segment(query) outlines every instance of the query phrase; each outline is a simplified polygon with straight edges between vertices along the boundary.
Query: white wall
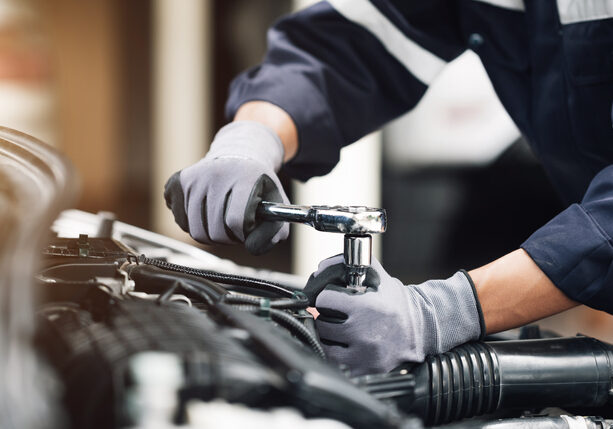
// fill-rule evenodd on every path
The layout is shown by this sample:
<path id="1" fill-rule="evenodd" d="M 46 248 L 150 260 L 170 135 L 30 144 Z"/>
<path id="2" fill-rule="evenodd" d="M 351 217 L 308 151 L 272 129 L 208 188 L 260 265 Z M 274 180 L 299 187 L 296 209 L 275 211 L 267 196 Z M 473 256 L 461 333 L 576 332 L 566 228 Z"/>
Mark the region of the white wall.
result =
<path id="1" fill-rule="evenodd" d="M 314 178 L 303 184 L 295 181 L 293 186 L 294 196 L 293 204 L 322 205 L 365 205 L 373 207 L 380 207 L 381 201 L 380 188 L 381 166 L 381 133 L 375 133 L 344 149 L 341 153 L 341 161 L 331 173 L 323 177 Z M 343 251 L 343 234 L 337 234 L 318 232 L 309 227 L 298 225 L 294 225 L 291 232 L 293 237 L 292 272 L 306 277 L 317 268 L 318 263 L 323 259 Z M 306 7 L 316 2 L 311 0 L 294 0 L 294 6 L 296 10 Z M 380 239 L 374 238 L 373 247 L 375 256 L 380 257 Z"/>
<path id="2" fill-rule="evenodd" d="M 153 115 L 154 137 L 152 195 L 153 199 L 153 223 L 155 231 L 172 236 L 183 235 L 175 225 L 171 211 L 166 208 L 162 190 L 167 179 L 175 172 L 192 164 L 202 157 L 208 148 L 208 139 L 211 134 L 211 75 L 212 71 L 211 38 L 212 2 L 199 0 L 156 0 L 154 4 L 153 21 L 153 47 L 154 67 L 153 90 L 154 110 Z"/>
<path id="3" fill-rule="evenodd" d="M 381 133 L 373 133 L 341 151 L 341 160 L 334 170 L 326 176 L 311 179 L 305 184 L 294 182 L 294 204 L 322 205 L 364 205 L 372 207 L 381 207 Z M 293 247 L 292 272 L 305 277 L 315 270 L 321 259 L 343 252 L 343 235 L 330 233 L 319 232 L 309 227 L 300 225 L 292 225 Z M 373 253 L 377 258 L 381 258 L 380 247 L 380 238 L 376 235 L 373 241 Z"/>

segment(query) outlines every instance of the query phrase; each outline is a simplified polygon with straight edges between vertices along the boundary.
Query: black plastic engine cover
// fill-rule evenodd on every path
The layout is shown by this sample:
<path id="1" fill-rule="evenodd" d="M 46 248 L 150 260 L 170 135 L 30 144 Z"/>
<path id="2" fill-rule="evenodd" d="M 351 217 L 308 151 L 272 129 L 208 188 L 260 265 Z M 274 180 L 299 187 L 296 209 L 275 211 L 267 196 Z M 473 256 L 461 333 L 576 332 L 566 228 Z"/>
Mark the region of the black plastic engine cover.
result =
<path id="1" fill-rule="evenodd" d="M 154 301 L 140 300 L 114 300 L 110 298 L 103 313 L 98 299 L 96 314 L 106 314 L 95 320 L 91 313 L 74 304 L 47 305 L 42 313 L 37 344 L 58 372 L 65 389 L 65 405 L 73 428 L 110 428 L 134 425 L 126 406 L 126 398 L 132 383 L 129 370 L 131 358 L 142 352 L 155 351 L 172 353 L 181 359 L 185 382 L 178 394 L 182 401 L 222 399 L 261 408 L 292 406 L 311 416 L 336 418 L 355 427 L 397 427 L 401 418 L 394 408 L 379 401 L 353 384 L 339 372 L 293 340 L 290 335 L 270 322 L 224 304 L 218 304 L 204 311 L 173 302 L 160 305 Z"/>
<path id="2" fill-rule="evenodd" d="M 177 303 L 158 305 L 150 301 L 130 300 L 111 303 L 105 320 L 94 322 L 89 312 L 75 308 L 50 312 L 41 321 L 38 343 L 58 371 L 65 384 L 65 403 L 74 428 L 110 428 L 130 424 L 129 418 L 124 411 L 126 390 L 131 386 L 128 367 L 131 358 L 140 352 L 149 351 L 167 352 L 180 356 L 186 372 L 185 377 L 192 397 L 205 400 L 220 398 L 233 402 L 264 406 L 274 404 L 274 391 L 278 392 L 283 383 L 275 373 L 260 363 L 258 358 L 204 313 Z"/>

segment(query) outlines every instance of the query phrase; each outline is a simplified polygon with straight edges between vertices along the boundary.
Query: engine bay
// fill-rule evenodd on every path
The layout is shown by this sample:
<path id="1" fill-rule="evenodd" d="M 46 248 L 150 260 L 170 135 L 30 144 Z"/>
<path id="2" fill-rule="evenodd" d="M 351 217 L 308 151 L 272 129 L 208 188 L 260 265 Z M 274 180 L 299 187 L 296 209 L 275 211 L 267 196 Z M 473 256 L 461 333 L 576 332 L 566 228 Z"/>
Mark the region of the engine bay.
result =
<path id="1" fill-rule="evenodd" d="M 562 338 L 533 326 L 487 338 L 486 342 L 465 344 L 442 355 L 428 357 L 425 363 L 404 365 L 389 373 L 352 377 L 349 368 L 339 368 L 327 362 L 298 280 L 280 273 L 249 271 L 250 276 L 227 264 L 224 271 L 202 268 L 201 250 L 102 216 L 69 210 L 54 225 L 56 235 L 43 252 L 42 267 L 36 277 L 36 294 L 41 298 L 38 310 L 37 349 L 50 363 L 62 385 L 64 412 L 72 428 L 148 427 L 161 422 L 188 427 L 197 420 L 198 405 L 216 403 L 268 411 L 289 408 L 301 415 L 302 424 L 335 421 L 351 427 L 417 427 L 448 424 L 452 427 L 493 427 L 494 422 L 532 427 L 577 427 L 610 427 L 613 347 L 589 337 Z"/>
<path id="2" fill-rule="evenodd" d="M 0 426 L 8 428 L 204 428 L 213 427 L 404 428 L 438 427 L 459 428 L 609 428 L 613 426 L 613 345 L 586 336 L 564 337 L 530 326 L 486 338 L 484 342 L 467 343 L 440 355 L 428 356 L 423 364 L 406 363 L 388 373 L 352 377 L 351 368 L 339 367 L 326 360 L 303 292 L 304 280 L 288 274 L 239 266 L 188 244 L 114 220 L 109 213 L 92 214 L 76 210 L 61 211 L 73 205 L 75 180 L 70 164 L 58 152 L 27 135 L 0 127 L 0 307 L 0 366 L 4 376 L 0 388 Z"/>

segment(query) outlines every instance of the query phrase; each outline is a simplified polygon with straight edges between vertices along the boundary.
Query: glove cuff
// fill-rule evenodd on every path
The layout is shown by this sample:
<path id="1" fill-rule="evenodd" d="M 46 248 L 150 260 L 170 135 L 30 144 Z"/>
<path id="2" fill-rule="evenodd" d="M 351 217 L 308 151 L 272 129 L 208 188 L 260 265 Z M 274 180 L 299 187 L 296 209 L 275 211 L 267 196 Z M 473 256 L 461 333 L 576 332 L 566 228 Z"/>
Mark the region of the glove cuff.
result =
<path id="1" fill-rule="evenodd" d="M 459 271 L 464 274 L 469 282 L 472 289 L 473 295 L 477 309 L 479 318 L 479 322 L 481 333 L 478 340 L 480 341 L 484 340 L 487 332 L 483 313 L 482 308 L 479 301 L 478 296 L 475 285 L 472 278 L 466 270 L 462 269 Z"/>
<path id="2" fill-rule="evenodd" d="M 451 277 L 445 280 L 431 280 L 416 286 L 417 291 L 424 299 L 422 309 L 422 315 L 424 319 L 425 329 L 430 335 L 424 336 L 430 340 L 425 341 L 424 350 L 426 355 L 443 353 L 458 345 L 481 338 L 484 328 L 479 306 L 470 277 L 464 272 L 459 271 Z"/>
<path id="3" fill-rule="evenodd" d="M 228 124 L 220 129 L 216 135 L 206 156 L 211 159 L 220 158 L 238 158 L 254 160 L 265 165 L 276 173 L 280 168 L 282 164 L 284 156 L 284 147 L 279 137 L 273 129 L 259 122 L 253 121 L 236 121 Z"/>

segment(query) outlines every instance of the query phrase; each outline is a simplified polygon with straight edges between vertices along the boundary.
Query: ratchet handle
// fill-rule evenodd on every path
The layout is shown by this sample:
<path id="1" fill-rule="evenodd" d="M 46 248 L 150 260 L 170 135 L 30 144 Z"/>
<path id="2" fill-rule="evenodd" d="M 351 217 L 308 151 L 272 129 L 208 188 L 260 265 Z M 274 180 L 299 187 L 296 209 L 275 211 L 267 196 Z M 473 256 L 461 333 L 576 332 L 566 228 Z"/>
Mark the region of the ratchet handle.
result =
<path id="1" fill-rule="evenodd" d="M 276 221 L 300 223 L 312 225 L 312 218 L 311 209 L 308 207 L 294 205 L 266 202 L 264 201 L 259 204 L 256 211 L 256 219 L 264 221 Z"/>
<path id="2" fill-rule="evenodd" d="M 385 210 L 359 206 L 304 206 L 267 202 L 261 202 L 258 206 L 256 212 L 256 219 L 262 221 L 277 221 L 299 223 L 308 225 L 319 231 L 337 233 L 360 235 L 384 233 L 387 223 Z"/>

